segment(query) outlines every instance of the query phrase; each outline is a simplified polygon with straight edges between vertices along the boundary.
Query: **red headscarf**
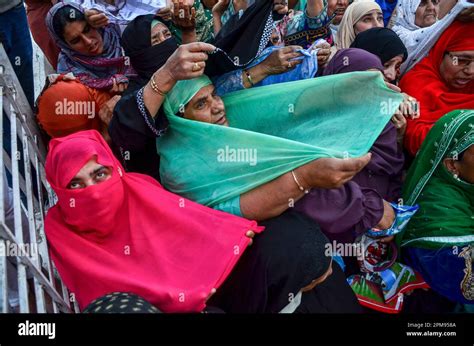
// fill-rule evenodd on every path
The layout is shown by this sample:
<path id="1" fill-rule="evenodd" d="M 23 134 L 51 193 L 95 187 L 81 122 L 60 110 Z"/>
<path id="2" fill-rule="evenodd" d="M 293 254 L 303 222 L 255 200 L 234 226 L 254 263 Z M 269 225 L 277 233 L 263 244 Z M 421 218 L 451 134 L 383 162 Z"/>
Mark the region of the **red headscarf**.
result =
<path id="1" fill-rule="evenodd" d="M 444 82 L 439 71 L 440 66 L 444 58 L 445 52 L 454 52 L 459 51 L 474 50 L 474 22 L 464 23 L 455 21 L 440 37 L 427 56 L 412 69 L 401 79 L 400 84 L 401 90 L 418 99 L 421 108 L 420 118 L 413 120 L 408 119 L 408 123 L 405 138 L 405 145 L 411 154 L 415 155 L 427 134 L 436 121 L 448 112 L 459 109 L 474 109 L 474 81 L 472 81 L 463 88 L 454 90 L 449 88 Z"/>
<path id="2" fill-rule="evenodd" d="M 165 312 L 198 312 L 204 308 L 206 300 L 213 288 L 218 288 L 229 274 L 248 245 L 247 231 L 258 233 L 264 230 L 256 222 L 211 209 L 180 197 L 164 190 L 156 181 L 145 175 L 125 172 L 97 130 L 89 130 L 52 140 L 45 168 L 48 180 L 58 196 L 58 203 L 48 211 L 45 227 L 52 258 L 65 284 L 75 296 L 81 309 L 93 300 L 108 293 L 116 291 L 132 292 L 141 296 Z M 70 181 L 84 165 L 95 156 L 100 164 L 112 168 L 112 176 L 104 182 L 81 189 L 72 190 L 66 188 Z"/>

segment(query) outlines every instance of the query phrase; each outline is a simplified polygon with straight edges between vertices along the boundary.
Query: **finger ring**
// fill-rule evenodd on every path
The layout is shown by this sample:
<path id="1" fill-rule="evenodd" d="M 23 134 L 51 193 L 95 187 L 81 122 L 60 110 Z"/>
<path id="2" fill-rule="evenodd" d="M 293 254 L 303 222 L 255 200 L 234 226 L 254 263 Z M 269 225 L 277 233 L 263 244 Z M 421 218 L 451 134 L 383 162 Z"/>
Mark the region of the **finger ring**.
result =
<path id="1" fill-rule="evenodd" d="M 196 61 L 193 66 L 192 71 L 195 72 L 201 69 L 198 63 Z"/>

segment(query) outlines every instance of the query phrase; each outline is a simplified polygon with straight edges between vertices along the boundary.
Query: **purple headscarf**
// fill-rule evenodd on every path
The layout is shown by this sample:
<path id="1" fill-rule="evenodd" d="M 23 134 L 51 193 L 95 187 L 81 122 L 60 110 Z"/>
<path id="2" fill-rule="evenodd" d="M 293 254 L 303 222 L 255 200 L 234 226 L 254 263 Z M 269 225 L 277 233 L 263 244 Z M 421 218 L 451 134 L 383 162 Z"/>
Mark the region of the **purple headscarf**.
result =
<path id="1" fill-rule="evenodd" d="M 344 73 L 359 71 L 365 71 L 371 69 L 376 69 L 382 72 L 384 69 L 379 57 L 371 53 L 361 49 L 356 48 L 340 49 L 334 56 L 323 71 L 323 76 Z"/>
<path id="2" fill-rule="evenodd" d="M 71 72 L 84 84 L 92 88 L 109 90 L 112 87 L 115 79 L 116 83 L 128 83 L 128 75 L 133 75 L 133 70 L 128 62 L 122 53 L 122 49 L 120 43 L 120 31 L 118 25 L 110 24 L 103 28 L 99 29 L 103 40 L 103 45 L 104 49 L 103 53 L 97 56 L 89 56 L 81 54 L 74 50 L 54 31 L 53 18 L 59 10 L 67 6 L 71 7 L 84 14 L 84 9 L 76 4 L 68 2 L 59 2 L 51 8 L 46 18 L 46 23 L 51 36 L 61 50 L 58 60 L 57 73 L 66 73 Z"/>

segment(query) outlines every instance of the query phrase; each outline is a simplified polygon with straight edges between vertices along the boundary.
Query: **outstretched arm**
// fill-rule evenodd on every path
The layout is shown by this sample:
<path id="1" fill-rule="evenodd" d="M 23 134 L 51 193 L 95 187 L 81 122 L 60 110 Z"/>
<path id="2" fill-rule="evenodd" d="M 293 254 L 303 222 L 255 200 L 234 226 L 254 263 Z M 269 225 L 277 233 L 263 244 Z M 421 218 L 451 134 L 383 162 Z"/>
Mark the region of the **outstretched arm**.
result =
<path id="1" fill-rule="evenodd" d="M 291 206 L 295 202 L 304 196 L 305 192 L 300 190 L 300 186 L 305 189 L 309 189 L 314 187 L 325 188 L 336 188 L 341 186 L 350 180 L 367 165 L 371 158 L 371 154 L 367 154 L 361 157 L 347 159 L 325 158 L 317 159 L 294 170 L 295 179 L 291 171 L 269 182 L 242 195 L 240 199 L 240 207 L 242 215 L 247 219 L 264 220 L 279 215 Z"/>

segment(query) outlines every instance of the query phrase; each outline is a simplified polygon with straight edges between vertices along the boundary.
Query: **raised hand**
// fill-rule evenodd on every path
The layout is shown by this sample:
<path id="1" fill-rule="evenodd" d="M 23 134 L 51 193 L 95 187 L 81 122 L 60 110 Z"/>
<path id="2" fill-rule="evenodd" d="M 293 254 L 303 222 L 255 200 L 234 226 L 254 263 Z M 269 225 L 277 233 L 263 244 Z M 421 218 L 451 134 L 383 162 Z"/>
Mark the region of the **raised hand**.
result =
<path id="1" fill-rule="evenodd" d="M 184 31 L 191 31 L 195 29 L 196 23 L 196 17 L 195 19 L 196 11 L 192 5 L 186 4 L 181 0 L 173 0 L 173 12 L 172 19 L 176 27 Z"/>
<path id="2" fill-rule="evenodd" d="M 84 11 L 84 13 L 87 23 L 94 28 L 99 28 L 107 26 L 109 23 L 107 16 L 103 13 L 97 10 L 93 9 L 89 9 Z"/>

